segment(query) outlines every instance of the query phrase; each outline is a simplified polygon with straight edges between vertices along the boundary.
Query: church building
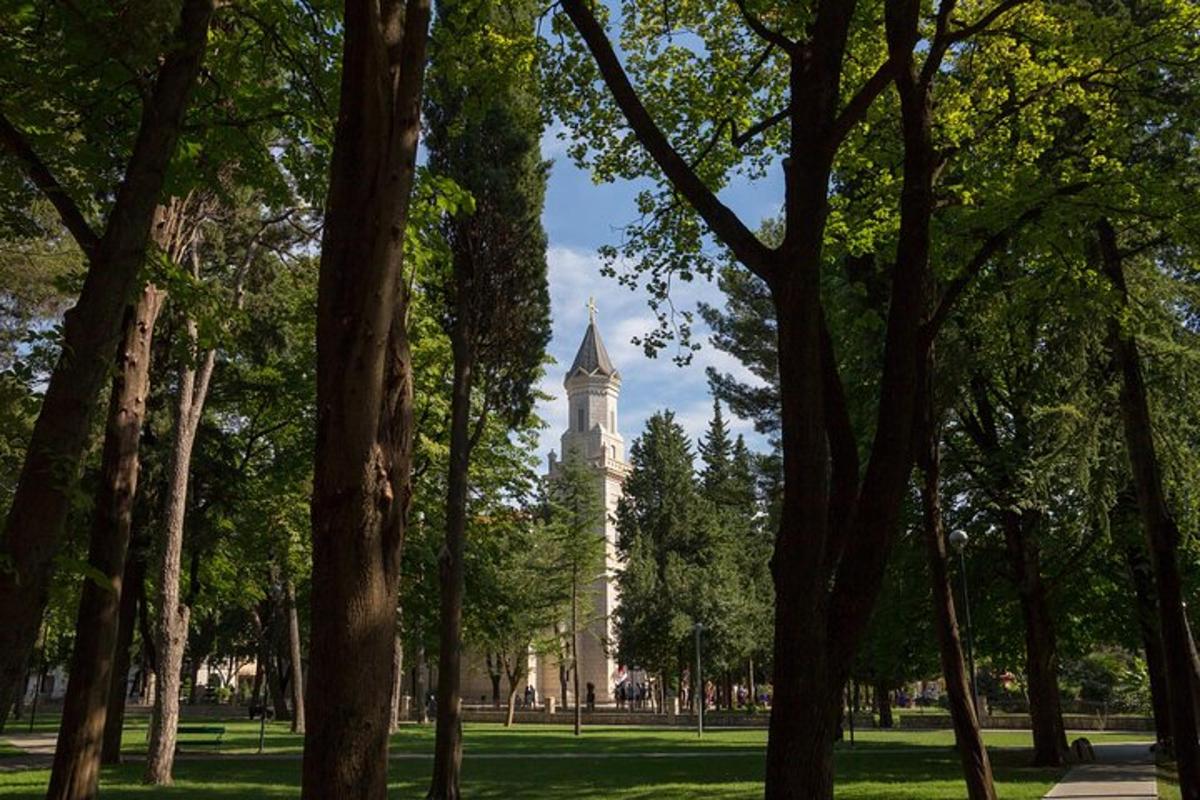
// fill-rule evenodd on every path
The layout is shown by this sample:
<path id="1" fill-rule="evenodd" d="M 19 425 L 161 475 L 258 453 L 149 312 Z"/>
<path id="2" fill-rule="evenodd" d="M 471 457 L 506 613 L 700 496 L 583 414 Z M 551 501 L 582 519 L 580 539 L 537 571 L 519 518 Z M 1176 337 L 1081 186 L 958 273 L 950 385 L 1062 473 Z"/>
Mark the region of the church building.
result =
<path id="1" fill-rule="evenodd" d="M 561 437 L 560 453 L 578 452 L 590 466 L 601 493 L 606 514 L 596 521 L 596 535 L 605 539 L 605 569 L 594 587 L 594 609 L 581 609 L 581 620 L 588 620 L 581 632 L 579 649 L 580 691 L 585 695 L 588 682 L 594 685 L 597 704 L 606 705 L 614 702 L 614 686 L 620 679 L 614 636 L 613 616 L 618 602 L 616 576 L 619 564 L 616 546 L 617 536 L 615 516 L 624 481 L 630 469 L 625 457 L 625 442 L 619 431 L 618 402 L 622 380 L 602 341 L 597 324 L 595 303 L 589 300 L 589 324 L 564 381 L 568 402 L 568 424 Z M 540 704 L 547 697 L 561 698 L 560 664 L 554 656 L 532 654 L 528 682 L 534 687 Z M 490 683 L 480 658 L 470 658 L 464 679 L 462 696 L 468 704 L 490 694 Z M 548 476 L 553 479 L 562 463 L 555 452 L 549 453 Z M 572 687 L 569 682 L 567 697 L 573 705 Z"/>

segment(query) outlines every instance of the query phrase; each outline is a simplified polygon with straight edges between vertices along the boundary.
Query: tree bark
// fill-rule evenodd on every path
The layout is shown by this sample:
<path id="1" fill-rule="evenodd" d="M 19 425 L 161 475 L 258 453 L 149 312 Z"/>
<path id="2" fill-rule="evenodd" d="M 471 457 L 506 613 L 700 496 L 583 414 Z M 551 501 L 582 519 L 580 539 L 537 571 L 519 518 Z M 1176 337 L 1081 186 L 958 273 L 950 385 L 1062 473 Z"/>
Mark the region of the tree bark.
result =
<path id="1" fill-rule="evenodd" d="M 1124 547 L 1126 564 L 1134 591 L 1135 615 L 1144 650 L 1151 691 L 1151 702 L 1155 725 L 1157 744 L 1167 752 L 1173 752 L 1170 708 L 1165 667 L 1165 661 L 1159 624 L 1159 611 L 1154 585 L 1153 568 L 1141 542 L 1129 542 Z"/>
<path id="2" fill-rule="evenodd" d="M 1026 648 L 1026 672 L 1034 747 L 1034 764 L 1040 766 L 1059 766 L 1066 759 L 1067 745 L 1058 681 L 1056 638 L 1044 580 L 1041 573 L 1040 554 L 1035 531 L 1040 516 L 1006 509 L 1001 520 L 1011 572 L 1018 594 L 1023 617 Z"/>
<path id="3" fill-rule="evenodd" d="M 292 722 L 291 729 L 293 733 L 305 733 L 304 687 L 300 631 L 294 584 L 290 578 L 284 580 L 284 588 L 288 629 L 288 649 L 291 668 L 291 694 L 293 702 Z"/>
<path id="4" fill-rule="evenodd" d="M 894 723 L 892 703 L 891 689 L 889 685 L 882 681 L 876 682 L 875 691 L 876 702 L 879 716 L 879 727 L 885 729 L 890 729 L 894 727 Z"/>
<path id="5" fill-rule="evenodd" d="M 462 745 L 461 693 L 462 620 L 465 579 L 464 559 L 466 531 L 468 475 L 471 445 L 470 418 L 474 364 L 472 336 L 464 310 L 469 290 L 460 277 L 456 286 L 456 318 L 450 333 L 454 360 L 454 374 L 452 388 L 445 540 L 439 554 L 440 616 L 437 709 L 437 724 L 432 782 L 426 797 L 430 800 L 457 800 L 460 796 Z M 460 260 L 455 258 L 457 272 Z"/>
<path id="6" fill-rule="evenodd" d="M 101 475 L 91 524 L 88 562 L 94 573 L 83 579 L 68 681 L 47 798 L 61 800 L 96 797 L 98 790 L 101 749 L 118 634 L 123 579 L 138 477 L 138 451 L 150 379 L 150 359 L 154 325 L 163 301 L 163 293 L 148 283 L 137 302 L 127 310 L 122 341 L 116 353 L 116 364 L 101 462 Z"/>
<path id="7" fill-rule="evenodd" d="M 942 671 L 946 685 L 958 751 L 970 800 L 996 800 L 996 792 L 988 752 L 983 742 L 972 687 L 964 657 L 956 616 L 953 592 L 947 562 L 947 545 L 940 500 L 940 479 L 939 426 L 933 400 L 934 357 L 932 348 L 926 360 L 926 373 L 922 397 L 921 417 L 918 427 L 922 440 L 917 443 L 917 464 L 923 475 L 921 493 L 925 544 L 931 582 L 934 613 Z"/>
<path id="8" fill-rule="evenodd" d="M 901 92 L 904 109 L 905 157 L 899 245 L 892 280 L 874 441 L 865 474 L 859 475 L 857 444 L 821 305 L 820 274 L 832 162 L 843 139 L 902 64 L 911 65 L 919 8 L 912 9 L 911 34 L 899 37 L 908 54 L 893 56 L 843 105 L 841 74 L 854 3 L 818 2 L 803 41 L 792 41 L 745 12 L 752 30 L 789 58 L 790 140 L 785 165 L 785 234 L 779 248 L 767 247 L 715 195 L 670 142 L 638 97 L 589 2 L 564 0 L 561 5 L 588 48 L 608 88 L 635 135 L 667 179 L 739 261 L 769 285 L 777 319 L 784 480 L 784 495 L 772 569 L 776 590 L 774 696 L 767 751 L 765 794 L 767 800 L 832 798 L 833 742 L 843 687 L 878 591 L 911 469 L 911 439 L 928 254 L 933 168 L 928 85 L 920 92 Z"/>
<path id="9" fill-rule="evenodd" d="M 404 676 L 403 641 L 399 631 L 394 636 L 392 667 L 392 693 L 390 706 L 391 710 L 391 717 L 389 723 L 389 731 L 394 734 L 399 728 L 401 718 Z"/>
<path id="10" fill-rule="evenodd" d="M 306 800 L 335 797 L 381 800 L 386 797 L 390 681 L 380 679 L 390 673 L 396 621 L 401 549 L 411 495 L 412 368 L 405 322 L 408 302 L 401 271 L 409 202 L 415 175 L 430 0 L 412 0 L 382 5 L 366 0 L 346 0 L 340 110 L 335 137 L 320 264 L 317 324 L 317 437 L 312 508 L 313 537 L 312 620 L 302 794 Z"/>
<path id="11" fill-rule="evenodd" d="M 284 666 L 286 662 L 286 655 L 282 652 L 277 637 L 269 651 L 267 672 L 269 695 L 274 707 L 275 719 L 279 721 L 291 721 L 293 715 L 288 703 L 290 679 L 284 674 Z"/>
<path id="12" fill-rule="evenodd" d="M 145 574 L 145 554 L 142 547 L 144 534 L 134 533 L 131 538 L 130 551 L 127 555 L 122 583 L 122 590 L 118 615 L 118 631 L 106 711 L 101 752 L 101 765 L 119 764 L 121 760 L 121 740 L 129 691 L 127 680 L 131 663 L 131 651 L 136 624 L 137 607 Z"/>
<path id="13" fill-rule="evenodd" d="M 499 662 L 500 654 L 495 654 L 494 659 L 491 652 L 486 655 L 486 663 L 492 688 L 492 698 L 493 706 L 498 708 L 500 700 L 500 688 L 501 676 Z"/>
<path id="14" fill-rule="evenodd" d="M 170 785 L 176 747 L 182 667 L 187 641 L 190 610 L 180 594 L 182 552 L 191 458 L 215 363 L 216 351 L 212 348 L 202 355 L 195 351 L 198 334 L 197 323 L 189 317 L 185 322 L 187 340 L 193 351 L 179 371 L 175 427 L 167 479 L 166 495 L 157 579 L 157 604 L 159 612 L 155 631 L 158 673 L 144 781 L 156 785 Z M 198 262 L 193 252 L 193 271 L 198 278 Z M 193 357 L 199 360 L 198 366 L 191 361 Z"/>
<path id="15" fill-rule="evenodd" d="M 1171 714 L 1171 723 L 1182 798 L 1188 800 L 1200 799 L 1200 745 L 1197 740 L 1197 715 L 1193 702 L 1194 674 L 1178 559 L 1180 533 L 1165 496 L 1161 469 L 1155 447 L 1149 400 L 1136 339 L 1133 334 L 1123 329 L 1120 320 L 1131 304 L 1124 274 L 1124 266 L 1115 231 L 1108 219 L 1101 219 L 1096 225 L 1102 267 L 1117 294 L 1117 310 L 1109 321 L 1109 340 L 1114 360 L 1121 374 L 1120 404 L 1127 450 L 1143 522 L 1143 530 L 1155 577 Z"/>
<path id="16" fill-rule="evenodd" d="M 509 685 L 508 689 L 505 722 L 504 724 L 506 728 L 514 726 L 516 701 L 520 682 L 526 675 L 524 652 L 517 657 L 513 659 L 511 669 L 506 658 L 504 668 L 507 675 Z"/>
<path id="17" fill-rule="evenodd" d="M 185 0 L 171 50 L 162 57 L 153 86 L 142 112 L 138 132 L 102 236 L 92 232 L 75 206 L 15 127 L 0 115 L 0 146 L 10 151 L 57 208 L 88 258 L 88 269 L 77 304 L 64 317 L 62 352 L 49 380 L 0 541 L 0 559 L 9 565 L 0 572 L 0 697 L 10 697 L 35 640 L 47 601 L 53 561 L 58 551 L 90 432 L 92 416 L 118 343 L 124 311 L 136 290 L 138 273 L 143 265 L 154 212 L 204 54 L 213 0 Z M 0 721 L 8 714 L 8 703 L 0 703 Z"/>

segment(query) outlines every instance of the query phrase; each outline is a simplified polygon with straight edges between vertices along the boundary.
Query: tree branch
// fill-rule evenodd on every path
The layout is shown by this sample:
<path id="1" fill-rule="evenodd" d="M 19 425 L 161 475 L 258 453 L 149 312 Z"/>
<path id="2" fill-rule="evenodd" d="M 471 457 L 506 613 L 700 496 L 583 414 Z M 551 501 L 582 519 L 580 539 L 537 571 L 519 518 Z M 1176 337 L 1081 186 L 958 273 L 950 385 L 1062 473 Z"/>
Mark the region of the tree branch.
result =
<path id="1" fill-rule="evenodd" d="M 890 58 L 879 66 L 875 72 L 859 89 L 835 119 L 829 140 L 835 148 L 863 118 L 873 102 L 891 82 L 894 72 Z"/>
<path id="2" fill-rule="evenodd" d="M 788 38 L 782 34 L 769 28 L 757 17 L 750 12 L 745 4 L 745 0 L 734 0 L 744 20 L 754 33 L 766 41 L 790 53 L 795 52 L 798 47 L 798 43 Z"/>
<path id="3" fill-rule="evenodd" d="M 1029 1 L 1030 0 L 1004 0 L 975 22 L 946 35 L 945 39 L 948 46 L 952 45 L 967 39 L 990 26 L 998 18 L 1009 11 Z"/>
<path id="4" fill-rule="evenodd" d="M 99 237 L 87 222 L 76 203 L 58 181 L 24 136 L 4 114 L 0 112 L 0 142 L 22 165 L 27 176 L 43 195 L 54 205 L 64 225 L 87 256 L 92 256 L 99 243 Z"/>
<path id="5" fill-rule="evenodd" d="M 673 185 L 689 202 L 719 240 L 731 249 L 735 256 L 753 272 L 766 281 L 771 279 L 769 263 L 771 252 L 735 214 L 717 198 L 672 146 L 642 103 L 620 63 L 605 32 L 592 13 L 586 0 L 562 0 L 563 7 L 593 56 L 605 82 L 639 141 Z"/>
<path id="6" fill-rule="evenodd" d="M 973 279 L 979 274 L 989 261 L 1005 248 L 1018 231 L 1041 217 L 1054 200 L 1078 194 L 1089 186 L 1084 181 L 1062 186 L 1040 202 L 1027 209 L 1007 226 L 987 237 L 957 277 L 947 285 L 933 313 L 922 328 L 922 335 L 926 346 L 934 340 L 953 307 Z"/>

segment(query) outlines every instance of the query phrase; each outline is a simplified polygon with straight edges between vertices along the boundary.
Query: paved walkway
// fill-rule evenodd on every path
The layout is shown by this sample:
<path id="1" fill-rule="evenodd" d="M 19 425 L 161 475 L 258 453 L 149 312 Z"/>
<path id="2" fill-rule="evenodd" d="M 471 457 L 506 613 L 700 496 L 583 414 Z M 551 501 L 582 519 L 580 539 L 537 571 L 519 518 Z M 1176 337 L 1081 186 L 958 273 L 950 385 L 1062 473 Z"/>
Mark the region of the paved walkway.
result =
<path id="1" fill-rule="evenodd" d="M 1157 800 L 1156 770 L 1153 755 L 1147 744 L 1098 744 L 1094 746 L 1096 758 L 1095 763 L 1081 764 L 1071 769 L 1063 780 L 1046 795 L 1047 800 L 1065 798 L 1076 800 Z"/>

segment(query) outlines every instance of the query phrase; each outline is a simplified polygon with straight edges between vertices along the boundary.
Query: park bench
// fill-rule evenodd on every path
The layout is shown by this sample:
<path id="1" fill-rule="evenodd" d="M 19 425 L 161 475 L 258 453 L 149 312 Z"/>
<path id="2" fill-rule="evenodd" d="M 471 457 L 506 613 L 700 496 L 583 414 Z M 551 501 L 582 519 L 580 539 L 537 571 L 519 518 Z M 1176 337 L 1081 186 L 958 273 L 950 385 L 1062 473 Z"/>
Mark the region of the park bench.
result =
<path id="1" fill-rule="evenodd" d="M 196 736 L 216 736 L 215 740 L 209 743 L 218 746 L 221 744 L 226 731 L 225 726 L 207 725 L 180 725 L 177 730 L 177 736 L 191 735 Z"/>

